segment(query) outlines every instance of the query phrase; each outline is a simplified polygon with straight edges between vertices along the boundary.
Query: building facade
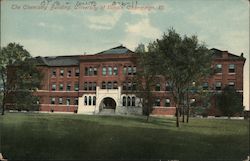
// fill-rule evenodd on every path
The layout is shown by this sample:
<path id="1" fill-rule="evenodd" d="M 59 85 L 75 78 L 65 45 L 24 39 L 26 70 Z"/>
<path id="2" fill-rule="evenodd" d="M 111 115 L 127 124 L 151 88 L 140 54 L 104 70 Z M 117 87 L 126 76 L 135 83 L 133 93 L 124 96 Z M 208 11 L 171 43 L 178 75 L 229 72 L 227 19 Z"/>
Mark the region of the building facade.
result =
<path id="1" fill-rule="evenodd" d="M 119 46 L 96 54 L 90 55 L 60 56 L 56 57 L 37 57 L 38 67 L 44 75 L 44 80 L 43 78 L 41 88 L 34 94 L 39 96 L 40 111 L 55 112 L 73 112 L 81 114 L 95 114 L 109 112 L 117 114 L 142 114 L 142 108 L 140 104 L 140 98 L 137 98 L 133 92 L 136 88 L 136 83 L 132 80 L 137 71 L 136 68 L 134 52 L 123 46 Z M 243 70 L 245 59 L 243 56 L 237 56 L 226 51 L 221 51 L 217 49 L 210 49 L 213 53 L 213 67 L 216 68 L 216 74 L 213 76 L 208 78 L 204 78 L 203 83 L 204 90 L 208 89 L 211 91 L 221 91 L 224 86 L 228 85 L 233 86 L 243 95 Z M 160 115 L 175 115 L 175 106 L 170 91 L 170 87 L 165 79 L 160 77 L 159 83 L 156 84 L 153 90 L 154 95 L 156 96 L 155 105 L 151 114 Z M 214 114 L 213 107 L 209 113 Z M 191 101 L 195 101 L 194 97 Z"/>

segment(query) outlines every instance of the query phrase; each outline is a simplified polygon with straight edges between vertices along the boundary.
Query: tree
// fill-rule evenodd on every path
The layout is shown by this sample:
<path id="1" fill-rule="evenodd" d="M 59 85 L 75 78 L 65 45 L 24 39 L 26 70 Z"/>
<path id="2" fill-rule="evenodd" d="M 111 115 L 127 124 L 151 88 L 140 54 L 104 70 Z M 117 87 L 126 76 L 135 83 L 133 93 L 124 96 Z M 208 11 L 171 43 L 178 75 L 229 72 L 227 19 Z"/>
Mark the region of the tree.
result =
<path id="1" fill-rule="evenodd" d="M 28 51 L 24 49 L 21 45 L 14 43 L 10 43 L 5 47 L 1 48 L 0 55 L 0 70 L 1 80 L 3 85 L 3 89 L 1 92 L 3 93 L 2 104 L 2 116 L 4 113 L 7 101 L 12 103 L 15 107 L 19 106 L 19 109 L 23 108 L 27 106 L 26 108 L 33 108 L 30 106 L 30 102 L 34 101 L 35 97 L 31 94 L 39 87 L 42 76 L 36 67 L 35 62 L 32 58 Z"/>
<path id="2" fill-rule="evenodd" d="M 243 112 L 244 108 L 242 102 L 242 95 L 237 92 L 235 88 L 228 86 L 227 86 L 223 89 L 222 93 L 218 94 L 217 93 L 216 100 L 217 106 L 222 113 L 224 115 L 229 117 L 227 118 L 229 118 L 234 115 L 238 113 L 239 113 Z"/>
<path id="3" fill-rule="evenodd" d="M 137 71 L 136 76 L 133 77 L 133 81 L 137 83 L 136 91 L 134 91 L 134 92 L 139 99 L 140 97 L 140 102 L 142 106 L 143 110 L 143 114 L 147 116 L 147 121 L 149 120 L 150 112 L 151 114 L 154 104 L 155 98 L 152 92 L 152 88 L 155 84 L 157 79 L 156 78 L 157 72 L 159 68 L 159 64 L 156 59 L 158 58 L 157 54 L 158 54 L 155 49 L 154 43 L 150 43 L 148 46 L 148 52 L 146 52 L 143 44 L 139 44 L 136 50 L 135 49 L 136 57 L 135 62 L 137 65 Z"/>
<path id="4" fill-rule="evenodd" d="M 182 104 L 183 108 L 185 94 L 189 89 L 190 84 L 195 80 L 199 80 L 207 74 L 210 69 L 211 63 L 211 56 L 210 52 L 205 45 L 198 42 L 197 36 L 193 36 L 189 37 L 185 36 L 183 38 L 177 33 L 173 29 L 169 29 L 167 35 L 165 32 L 161 40 L 157 40 L 157 45 L 162 58 L 160 60 L 162 74 L 167 78 L 172 87 L 171 91 L 174 101 L 176 105 L 176 126 L 179 127 L 179 121 L 180 107 Z"/>

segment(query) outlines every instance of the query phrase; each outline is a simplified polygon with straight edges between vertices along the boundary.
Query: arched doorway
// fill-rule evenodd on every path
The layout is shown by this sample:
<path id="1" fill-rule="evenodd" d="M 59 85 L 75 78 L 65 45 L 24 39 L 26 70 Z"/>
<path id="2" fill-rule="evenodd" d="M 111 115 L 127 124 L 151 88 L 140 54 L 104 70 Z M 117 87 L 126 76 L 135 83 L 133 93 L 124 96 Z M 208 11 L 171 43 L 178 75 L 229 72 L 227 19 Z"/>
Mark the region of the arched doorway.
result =
<path id="1" fill-rule="evenodd" d="M 114 99 L 109 97 L 104 98 L 101 102 L 100 105 L 99 109 L 100 107 L 100 111 L 106 110 L 113 111 L 116 109 L 116 103 Z"/>

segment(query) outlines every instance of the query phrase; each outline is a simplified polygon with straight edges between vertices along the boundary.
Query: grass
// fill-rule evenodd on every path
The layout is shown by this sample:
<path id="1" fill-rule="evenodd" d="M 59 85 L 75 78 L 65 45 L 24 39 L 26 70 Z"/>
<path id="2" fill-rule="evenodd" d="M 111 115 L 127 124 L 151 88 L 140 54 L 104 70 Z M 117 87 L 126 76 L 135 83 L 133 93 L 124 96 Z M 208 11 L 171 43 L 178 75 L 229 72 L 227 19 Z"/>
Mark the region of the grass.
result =
<path id="1" fill-rule="evenodd" d="M 8 160 L 91 160 L 129 160 L 134 159 L 143 160 L 158 160 L 162 159 L 189 160 L 244 160 L 249 153 L 249 122 L 245 120 L 220 120 L 198 119 L 191 119 L 189 124 L 181 124 L 181 128 L 175 128 L 175 118 L 151 118 L 149 123 L 146 122 L 144 117 L 106 116 L 101 116 L 50 114 L 20 114 L 8 113 L 4 116 L 0 116 L 1 139 L 0 150 Z"/>

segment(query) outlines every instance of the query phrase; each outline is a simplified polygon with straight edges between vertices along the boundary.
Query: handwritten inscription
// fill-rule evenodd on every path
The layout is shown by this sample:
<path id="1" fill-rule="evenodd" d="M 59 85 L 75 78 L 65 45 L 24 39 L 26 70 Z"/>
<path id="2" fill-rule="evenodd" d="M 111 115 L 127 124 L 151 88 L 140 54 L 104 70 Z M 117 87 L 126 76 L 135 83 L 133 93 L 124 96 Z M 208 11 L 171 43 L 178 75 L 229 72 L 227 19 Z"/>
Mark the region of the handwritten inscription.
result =
<path id="1" fill-rule="evenodd" d="M 84 11 L 87 10 L 91 11 L 104 10 L 114 10 L 112 11 L 119 10 L 143 10 L 147 11 L 160 10 L 164 10 L 164 5 L 143 4 L 142 1 L 137 0 L 117 1 L 113 1 L 107 2 L 105 3 L 100 1 L 84 0 L 73 1 L 49 0 L 42 0 L 32 4 L 21 4 L 23 5 L 17 4 L 13 4 L 11 5 L 11 9 L 16 10 L 34 10 L 49 11 L 62 10 L 60 11 L 67 10 L 65 11 L 76 10 L 80 10 Z"/>

